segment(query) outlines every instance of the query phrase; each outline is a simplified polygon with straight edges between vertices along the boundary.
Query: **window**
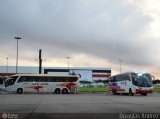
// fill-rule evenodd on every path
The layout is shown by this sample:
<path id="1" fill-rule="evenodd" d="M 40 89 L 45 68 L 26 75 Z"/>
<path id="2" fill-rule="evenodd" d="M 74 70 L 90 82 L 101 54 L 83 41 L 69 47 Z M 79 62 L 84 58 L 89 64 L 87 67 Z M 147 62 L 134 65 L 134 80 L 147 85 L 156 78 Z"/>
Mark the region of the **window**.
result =
<path id="1" fill-rule="evenodd" d="M 57 82 L 65 82 L 66 78 L 65 80 L 65 77 L 57 77 Z"/>
<path id="2" fill-rule="evenodd" d="M 124 77 L 125 79 L 130 81 L 130 74 L 128 73 L 123 75 L 125 76 Z"/>
<path id="3" fill-rule="evenodd" d="M 79 79 L 76 77 L 69 77 L 68 83 L 69 82 L 75 82 Z"/>
<path id="4" fill-rule="evenodd" d="M 115 77 L 110 77 L 109 80 L 111 82 L 115 82 Z"/>
<path id="5" fill-rule="evenodd" d="M 21 82 L 76 82 L 78 79 L 78 77 L 54 77 L 40 76 L 21 76 L 19 80 L 18 79 L 18 83 Z"/>
<path id="6" fill-rule="evenodd" d="M 5 85 L 7 86 L 12 85 L 13 85 L 18 77 L 19 76 L 13 76 L 8 79 L 10 80 L 7 80 Z"/>
<path id="7" fill-rule="evenodd" d="M 22 82 L 26 81 L 25 80 L 25 77 L 23 76 L 21 76 L 18 81 L 17 83 Z"/>
<path id="8" fill-rule="evenodd" d="M 126 74 L 122 74 L 115 77 L 116 82 L 117 81 L 121 81 L 130 80 L 130 77 L 128 73 Z"/>
<path id="9" fill-rule="evenodd" d="M 35 81 L 35 77 L 33 76 L 21 76 L 19 80 L 18 79 L 18 83 L 21 82 L 31 82 Z"/>

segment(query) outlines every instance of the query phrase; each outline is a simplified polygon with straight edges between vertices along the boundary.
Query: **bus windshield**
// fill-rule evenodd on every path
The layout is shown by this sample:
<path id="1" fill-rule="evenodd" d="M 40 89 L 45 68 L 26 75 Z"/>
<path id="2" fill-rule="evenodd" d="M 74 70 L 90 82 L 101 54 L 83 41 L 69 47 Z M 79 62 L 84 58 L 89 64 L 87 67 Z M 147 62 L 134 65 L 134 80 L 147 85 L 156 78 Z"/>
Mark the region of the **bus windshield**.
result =
<path id="1" fill-rule="evenodd" d="M 5 87 L 9 86 L 14 84 L 14 83 L 18 77 L 19 76 L 12 76 L 8 78 L 5 82 Z"/>
<path id="2" fill-rule="evenodd" d="M 131 73 L 131 75 L 132 83 L 137 86 L 142 87 L 151 87 L 153 85 L 152 82 L 152 76 L 148 73 L 143 74 L 141 73 Z"/>

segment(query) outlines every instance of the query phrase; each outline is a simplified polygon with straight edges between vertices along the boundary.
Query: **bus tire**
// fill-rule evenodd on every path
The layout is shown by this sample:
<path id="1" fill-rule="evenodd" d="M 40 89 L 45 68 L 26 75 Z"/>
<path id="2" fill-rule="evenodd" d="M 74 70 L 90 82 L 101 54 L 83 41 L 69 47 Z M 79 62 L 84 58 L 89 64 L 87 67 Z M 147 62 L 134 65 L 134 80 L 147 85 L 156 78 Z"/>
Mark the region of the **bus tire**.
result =
<path id="1" fill-rule="evenodd" d="M 63 89 L 62 90 L 62 94 L 68 94 L 68 90 L 65 88 Z"/>
<path id="2" fill-rule="evenodd" d="M 58 88 L 55 89 L 55 94 L 60 94 L 61 92 L 62 91 Z"/>
<path id="3" fill-rule="evenodd" d="M 18 88 L 17 91 L 18 94 L 22 94 L 23 93 L 23 89 L 22 88 Z"/>
<path id="4" fill-rule="evenodd" d="M 129 94 L 130 96 L 134 96 L 134 93 L 133 93 L 131 88 L 129 88 Z"/>
<path id="5" fill-rule="evenodd" d="M 112 91 L 113 95 L 117 95 L 117 93 L 116 89 L 112 89 Z"/>
<path id="6" fill-rule="evenodd" d="M 141 95 L 146 96 L 147 96 L 147 93 L 144 93 Z"/>

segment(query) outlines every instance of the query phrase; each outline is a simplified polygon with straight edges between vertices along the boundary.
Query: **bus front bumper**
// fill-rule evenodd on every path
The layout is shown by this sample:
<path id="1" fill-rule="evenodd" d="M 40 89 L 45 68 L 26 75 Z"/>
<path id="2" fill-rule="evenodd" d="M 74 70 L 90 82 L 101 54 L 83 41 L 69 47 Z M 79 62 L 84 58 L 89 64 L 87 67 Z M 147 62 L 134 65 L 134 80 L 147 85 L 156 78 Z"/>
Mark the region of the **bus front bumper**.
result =
<path id="1" fill-rule="evenodd" d="M 154 92 L 150 89 L 148 90 L 146 89 L 136 89 L 136 93 L 139 94 L 150 93 Z"/>

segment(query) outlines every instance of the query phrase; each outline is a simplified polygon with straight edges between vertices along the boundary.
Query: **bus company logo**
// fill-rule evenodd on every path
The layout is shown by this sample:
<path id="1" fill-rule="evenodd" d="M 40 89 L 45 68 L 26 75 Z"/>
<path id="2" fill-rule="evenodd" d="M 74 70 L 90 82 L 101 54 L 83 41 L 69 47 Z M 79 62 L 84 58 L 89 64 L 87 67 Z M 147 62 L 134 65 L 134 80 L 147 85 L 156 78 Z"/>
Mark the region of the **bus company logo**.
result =
<path id="1" fill-rule="evenodd" d="M 8 114 L 6 113 L 2 113 L 1 117 L 3 118 L 1 119 L 7 119 L 8 118 Z"/>

